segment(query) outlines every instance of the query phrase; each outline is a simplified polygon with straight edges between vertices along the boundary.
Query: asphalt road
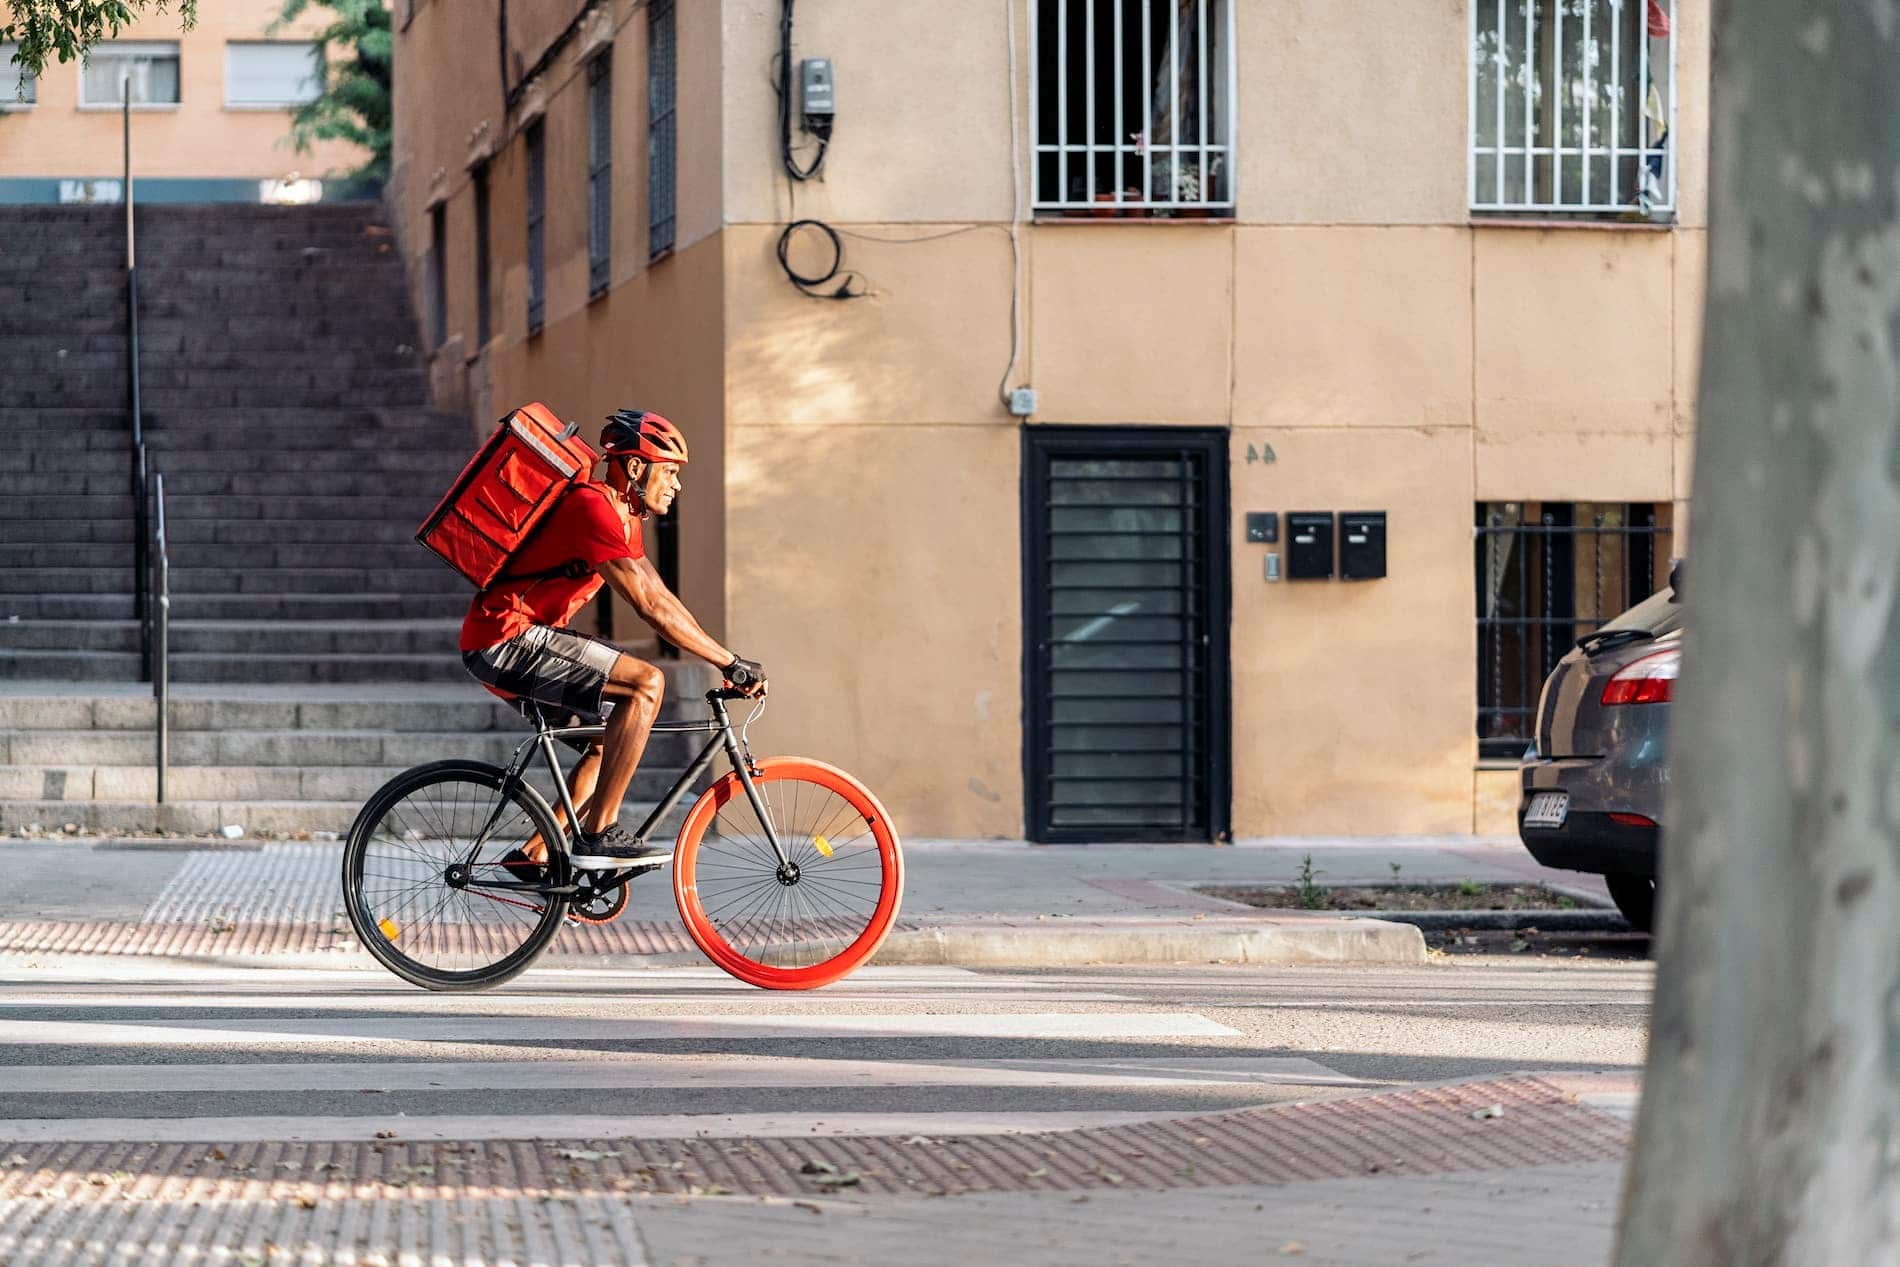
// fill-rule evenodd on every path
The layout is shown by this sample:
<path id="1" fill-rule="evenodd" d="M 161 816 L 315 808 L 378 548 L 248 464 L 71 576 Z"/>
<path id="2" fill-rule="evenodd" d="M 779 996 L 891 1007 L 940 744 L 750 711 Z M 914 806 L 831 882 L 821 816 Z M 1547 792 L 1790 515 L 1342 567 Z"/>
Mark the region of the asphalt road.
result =
<path id="1" fill-rule="evenodd" d="M 1651 972 L 1643 961 L 1575 961 L 1520 957 L 1447 959 L 1421 968 L 1103 969 L 1037 973 L 875 968 L 827 991 L 797 995 L 756 992 L 705 969 L 532 972 L 502 990 L 470 995 L 427 994 L 371 972 L 220 969 L 115 963 L 0 968 L 0 1132 L 15 1139 L 366 1138 L 397 1123 L 405 1136 L 500 1138 L 907 1129 L 1033 1129 L 1347 1093 L 1385 1085 L 1549 1069 L 1633 1070 L 1641 1064 Z"/>

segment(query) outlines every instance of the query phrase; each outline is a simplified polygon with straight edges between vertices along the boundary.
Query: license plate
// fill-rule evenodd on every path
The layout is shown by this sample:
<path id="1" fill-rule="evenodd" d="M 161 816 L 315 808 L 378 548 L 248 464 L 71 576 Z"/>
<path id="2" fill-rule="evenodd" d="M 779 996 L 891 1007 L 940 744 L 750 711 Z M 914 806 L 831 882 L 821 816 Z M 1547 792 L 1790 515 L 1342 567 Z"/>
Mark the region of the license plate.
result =
<path id="1" fill-rule="evenodd" d="M 1568 815 L 1568 794 L 1561 792 L 1539 792 L 1531 797 L 1523 819 L 1523 826 L 1533 828 L 1554 828 L 1562 826 Z"/>

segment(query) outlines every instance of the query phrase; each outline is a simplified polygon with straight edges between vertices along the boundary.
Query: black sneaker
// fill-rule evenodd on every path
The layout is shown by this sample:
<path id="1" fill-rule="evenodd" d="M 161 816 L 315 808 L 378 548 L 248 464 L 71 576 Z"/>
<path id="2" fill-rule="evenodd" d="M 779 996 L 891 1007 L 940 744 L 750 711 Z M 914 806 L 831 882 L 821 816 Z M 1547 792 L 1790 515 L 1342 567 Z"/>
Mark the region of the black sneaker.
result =
<path id="1" fill-rule="evenodd" d="M 539 862 L 529 857 L 523 850 L 517 848 L 504 855 L 499 864 L 508 879 L 523 883 L 539 885 L 548 883 L 548 869 L 544 862 Z"/>
<path id="2" fill-rule="evenodd" d="M 584 869 L 614 869 L 643 868 L 664 864 L 673 858 L 672 848 L 646 842 L 632 837 L 617 824 L 612 824 L 597 834 L 582 831 L 577 834 L 570 851 L 570 861 L 574 866 Z"/>

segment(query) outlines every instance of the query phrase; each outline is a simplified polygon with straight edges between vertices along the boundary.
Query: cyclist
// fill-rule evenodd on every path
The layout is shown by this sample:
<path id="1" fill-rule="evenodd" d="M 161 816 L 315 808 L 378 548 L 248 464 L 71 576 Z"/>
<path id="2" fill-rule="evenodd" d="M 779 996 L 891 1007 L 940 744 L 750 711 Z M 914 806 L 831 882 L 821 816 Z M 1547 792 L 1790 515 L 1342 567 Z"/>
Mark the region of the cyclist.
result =
<path id="1" fill-rule="evenodd" d="M 602 741 L 586 745 L 569 781 L 580 823 L 570 853 L 574 866 L 591 869 L 648 868 L 670 860 L 672 847 L 634 838 L 618 825 L 618 815 L 661 705 L 665 680 L 660 668 L 625 653 L 607 640 L 567 628 L 565 624 L 607 584 L 671 644 L 718 666 L 732 686 L 758 697 L 768 687 L 761 665 L 736 655 L 709 636 L 645 558 L 639 521 L 668 512 L 681 487 L 680 468 L 689 460 L 685 439 L 675 425 L 656 413 L 630 408 L 612 414 L 599 434 L 607 465 L 604 482 L 581 481 L 571 489 L 511 560 L 503 576 L 475 597 L 465 618 L 459 642 L 464 664 L 473 677 L 526 710 L 529 701 L 581 718 L 576 724 L 606 724 Z M 536 883 L 545 880 L 545 844 L 536 839 L 501 860 L 518 877 Z"/>

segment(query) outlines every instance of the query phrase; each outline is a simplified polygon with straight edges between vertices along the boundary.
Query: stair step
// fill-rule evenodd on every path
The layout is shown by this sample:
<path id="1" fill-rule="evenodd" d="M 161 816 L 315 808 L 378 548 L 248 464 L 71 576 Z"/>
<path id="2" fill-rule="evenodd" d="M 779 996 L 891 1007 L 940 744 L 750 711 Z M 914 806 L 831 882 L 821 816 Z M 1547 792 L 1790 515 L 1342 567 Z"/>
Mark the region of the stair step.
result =
<path id="1" fill-rule="evenodd" d="M 210 834 L 227 825 L 238 825 L 253 834 L 287 835 L 300 832 L 330 832 L 342 836 L 348 832 L 363 804 L 360 800 L 312 801 L 227 801 L 171 799 L 169 786 L 167 802 L 161 805 L 148 801 L 122 801 L 0 800 L 0 829 L 37 823 L 44 829 L 55 830 L 70 822 L 83 833 L 136 835 L 160 831 L 191 834 Z M 676 834 L 691 805 L 683 801 L 661 823 L 661 832 L 668 838 Z M 653 806 L 628 801 L 623 807 L 622 822 L 631 829 L 640 823 Z"/>
<path id="2" fill-rule="evenodd" d="M 359 805 L 404 770 L 427 761 L 475 754 L 416 745 L 418 751 L 429 751 L 432 755 L 394 765 L 336 763 L 322 766 L 272 765 L 199 765 L 172 758 L 167 766 L 167 799 L 230 801 L 308 801 L 355 800 Z M 30 763 L 0 764 L 0 799 L 75 802 L 148 801 L 156 797 L 156 770 L 149 752 L 139 764 L 45 765 Z M 629 796 L 654 803 L 669 790 L 680 771 L 655 768 L 639 770 Z M 543 769 L 529 781 L 545 794 L 553 789 Z M 509 751 L 481 759 L 502 765 L 509 759 Z"/>
<path id="3" fill-rule="evenodd" d="M 461 577 L 417 548 L 407 553 L 414 566 L 371 568 L 295 567 L 250 568 L 185 566 L 186 560 L 175 554 L 170 575 L 171 591 L 176 596 L 203 594 L 277 596 L 293 589 L 301 593 L 346 595 L 362 592 L 460 595 L 465 602 L 472 594 L 472 587 Z M 6 587 L 12 578 L 59 573 L 77 578 L 92 578 L 95 592 L 109 588 L 101 578 L 115 575 L 117 569 L 22 569 L 0 574 L 0 588 Z M 38 585 L 28 578 L 17 587 L 28 592 L 62 592 L 62 585 Z M 127 570 L 124 589 L 131 590 L 131 576 Z"/>
<path id="4" fill-rule="evenodd" d="M 173 621 L 170 626 L 170 642 L 173 654 L 245 655 L 264 653 L 311 655 L 368 654 L 440 655 L 456 660 L 460 622 L 453 620 L 332 623 L 312 622 Z M 136 621 L 22 620 L 0 623 L 0 653 L 17 650 L 137 652 L 139 645 L 139 627 Z"/>

